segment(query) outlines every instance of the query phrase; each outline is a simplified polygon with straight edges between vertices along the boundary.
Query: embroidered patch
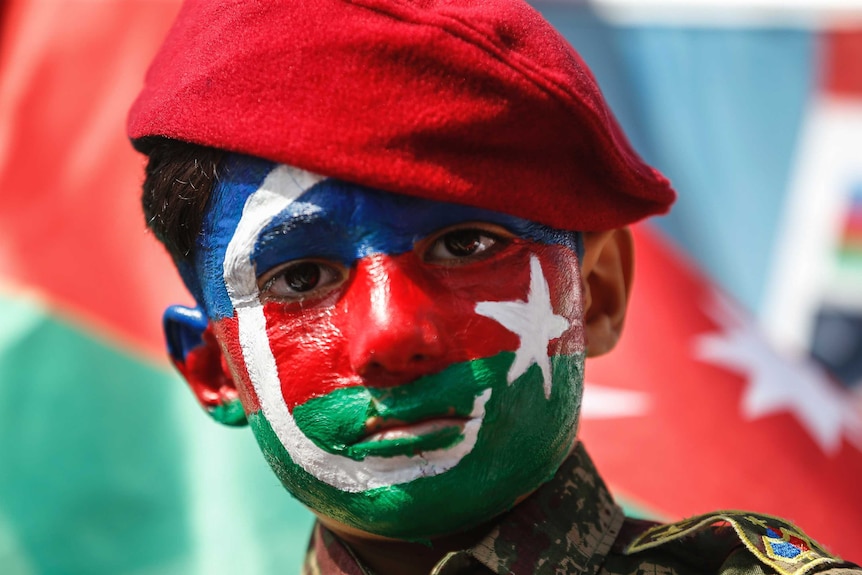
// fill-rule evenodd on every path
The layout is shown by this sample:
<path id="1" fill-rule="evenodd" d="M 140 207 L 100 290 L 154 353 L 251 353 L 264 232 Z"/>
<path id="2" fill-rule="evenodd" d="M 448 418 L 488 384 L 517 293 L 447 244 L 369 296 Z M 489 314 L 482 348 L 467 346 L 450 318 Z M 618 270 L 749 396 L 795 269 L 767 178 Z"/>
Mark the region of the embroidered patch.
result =
<path id="1" fill-rule="evenodd" d="M 770 558 L 795 563 L 800 562 L 811 556 L 816 554 L 812 549 L 812 544 L 809 538 L 800 533 L 796 533 L 788 529 L 782 529 L 778 527 L 766 527 L 767 534 L 763 538 L 767 554 Z"/>
<path id="2" fill-rule="evenodd" d="M 737 535 L 756 559 L 771 567 L 782 575 L 803 575 L 819 565 L 830 563 L 839 563 L 841 560 L 829 554 L 819 545 L 790 523 L 775 517 L 735 511 L 722 511 L 717 513 L 697 516 L 675 523 L 653 527 L 640 535 L 628 545 L 625 552 L 629 554 L 656 547 L 669 542 L 675 541 L 717 524 L 724 523 L 732 526 Z"/>

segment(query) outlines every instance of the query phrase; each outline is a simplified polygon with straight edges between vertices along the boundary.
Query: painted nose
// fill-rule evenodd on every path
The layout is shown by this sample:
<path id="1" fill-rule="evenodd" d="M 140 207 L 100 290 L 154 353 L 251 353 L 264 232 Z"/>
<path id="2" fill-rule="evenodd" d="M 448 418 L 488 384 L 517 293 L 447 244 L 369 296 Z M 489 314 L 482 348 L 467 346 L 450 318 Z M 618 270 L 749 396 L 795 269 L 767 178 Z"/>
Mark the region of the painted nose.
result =
<path id="1" fill-rule="evenodd" d="M 446 346 L 437 313 L 433 296 L 416 276 L 397 262 L 385 256 L 373 256 L 359 263 L 348 306 L 352 325 L 349 347 L 350 361 L 354 372 L 365 378 L 371 387 L 386 387 L 399 385 L 440 370 L 445 366 Z"/>

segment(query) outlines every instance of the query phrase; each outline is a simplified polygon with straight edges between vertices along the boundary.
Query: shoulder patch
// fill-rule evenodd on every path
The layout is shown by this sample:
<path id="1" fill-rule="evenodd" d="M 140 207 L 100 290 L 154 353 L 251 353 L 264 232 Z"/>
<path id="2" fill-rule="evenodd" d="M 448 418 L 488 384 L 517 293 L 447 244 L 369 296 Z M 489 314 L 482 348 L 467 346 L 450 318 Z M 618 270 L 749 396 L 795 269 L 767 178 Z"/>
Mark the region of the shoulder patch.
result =
<path id="1" fill-rule="evenodd" d="M 759 561 L 773 568 L 781 575 L 803 575 L 816 567 L 830 563 L 841 564 L 842 560 L 829 554 L 825 549 L 792 524 L 786 521 L 772 516 L 736 511 L 720 511 L 715 513 L 697 516 L 675 523 L 655 526 L 638 535 L 626 548 L 624 552 L 628 554 L 657 547 L 668 542 L 675 541 L 714 525 L 724 524 L 732 526 L 740 540 Z"/>

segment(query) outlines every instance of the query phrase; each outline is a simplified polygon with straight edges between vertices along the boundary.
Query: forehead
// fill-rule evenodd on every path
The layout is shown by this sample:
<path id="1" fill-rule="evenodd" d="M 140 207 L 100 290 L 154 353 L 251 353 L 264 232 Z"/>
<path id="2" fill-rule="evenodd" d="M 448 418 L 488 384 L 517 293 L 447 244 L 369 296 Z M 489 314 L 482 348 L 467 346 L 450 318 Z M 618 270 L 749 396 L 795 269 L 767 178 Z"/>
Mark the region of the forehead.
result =
<path id="1" fill-rule="evenodd" d="M 232 315 L 232 308 L 222 287 L 230 243 L 239 235 L 244 236 L 241 258 L 246 258 L 257 276 L 286 261 L 308 258 L 328 259 L 350 267 L 359 259 L 375 253 L 399 254 L 412 250 L 417 241 L 448 227 L 469 222 L 488 222 L 504 227 L 516 236 L 540 242 L 568 245 L 573 251 L 580 251 L 577 234 L 553 229 L 519 217 L 470 206 L 424 199 L 378 190 L 277 165 L 268 161 L 241 155 L 231 155 L 227 159 L 218 182 L 208 203 L 196 250 L 194 274 L 206 309 L 218 316 Z"/>

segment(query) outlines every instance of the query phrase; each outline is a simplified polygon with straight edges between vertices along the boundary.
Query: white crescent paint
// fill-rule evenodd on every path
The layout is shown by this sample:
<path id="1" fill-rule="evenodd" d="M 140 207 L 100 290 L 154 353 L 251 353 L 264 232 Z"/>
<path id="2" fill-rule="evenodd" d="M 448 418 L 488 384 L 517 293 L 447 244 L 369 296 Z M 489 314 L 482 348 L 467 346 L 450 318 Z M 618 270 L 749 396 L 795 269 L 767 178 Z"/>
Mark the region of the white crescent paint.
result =
<path id="1" fill-rule="evenodd" d="M 272 353 L 266 331 L 266 320 L 257 287 L 256 272 L 250 258 L 257 238 L 271 220 L 293 203 L 301 194 L 325 178 L 287 165 L 279 165 L 268 174 L 260 188 L 247 199 L 239 223 L 227 248 L 223 271 L 226 288 L 238 318 L 239 340 L 250 379 L 259 400 L 264 415 L 294 462 L 320 481 L 346 492 L 357 492 L 409 482 L 422 477 L 438 475 L 454 467 L 474 448 L 485 413 L 485 406 L 491 395 L 491 389 L 486 390 L 475 399 L 469 421 L 465 424 L 463 440 L 451 448 L 425 452 L 418 456 L 372 457 L 359 461 L 326 452 L 312 442 L 298 427 L 283 398 L 275 359 Z M 308 205 L 309 214 L 318 208 Z"/>

